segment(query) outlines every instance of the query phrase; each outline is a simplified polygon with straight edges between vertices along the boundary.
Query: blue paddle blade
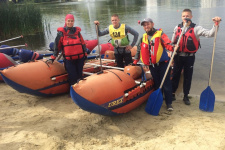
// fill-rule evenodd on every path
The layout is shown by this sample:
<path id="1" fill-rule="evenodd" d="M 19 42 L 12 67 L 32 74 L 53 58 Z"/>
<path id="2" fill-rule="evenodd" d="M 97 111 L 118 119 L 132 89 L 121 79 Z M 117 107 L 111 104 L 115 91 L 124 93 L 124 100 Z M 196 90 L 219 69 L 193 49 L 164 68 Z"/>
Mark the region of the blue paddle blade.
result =
<path id="1" fill-rule="evenodd" d="M 213 112 L 214 108 L 215 100 L 215 95 L 211 89 L 209 85 L 201 94 L 200 98 L 199 109 L 205 111 L 209 112 Z"/>
<path id="2" fill-rule="evenodd" d="M 162 89 L 159 89 L 155 91 L 149 96 L 145 109 L 145 111 L 151 115 L 157 116 L 158 115 L 162 105 L 163 101 L 163 96 L 161 90 Z"/>

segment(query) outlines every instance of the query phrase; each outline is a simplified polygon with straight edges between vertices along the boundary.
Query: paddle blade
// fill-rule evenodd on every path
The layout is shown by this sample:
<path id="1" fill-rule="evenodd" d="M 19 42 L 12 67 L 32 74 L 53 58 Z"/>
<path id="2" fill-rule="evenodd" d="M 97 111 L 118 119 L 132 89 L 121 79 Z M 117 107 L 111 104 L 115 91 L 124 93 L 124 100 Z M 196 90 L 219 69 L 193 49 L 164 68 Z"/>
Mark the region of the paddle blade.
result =
<path id="1" fill-rule="evenodd" d="M 149 96 L 145 109 L 145 111 L 151 115 L 157 116 L 158 115 L 162 105 L 163 101 L 163 96 L 161 90 L 162 89 L 159 89 L 155 91 Z"/>
<path id="2" fill-rule="evenodd" d="M 201 94 L 200 98 L 199 109 L 204 111 L 213 112 L 214 108 L 215 100 L 215 95 L 213 91 L 211 89 L 209 85 Z"/>

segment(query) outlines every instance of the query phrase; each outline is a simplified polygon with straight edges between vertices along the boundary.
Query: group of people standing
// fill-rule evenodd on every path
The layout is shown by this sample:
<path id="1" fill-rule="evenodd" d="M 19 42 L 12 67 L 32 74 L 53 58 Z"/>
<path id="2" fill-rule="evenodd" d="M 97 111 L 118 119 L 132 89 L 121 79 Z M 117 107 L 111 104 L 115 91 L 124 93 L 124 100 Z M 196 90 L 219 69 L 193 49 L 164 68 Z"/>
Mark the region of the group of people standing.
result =
<path id="1" fill-rule="evenodd" d="M 136 65 L 140 59 L 144 64 L 149 66 L 154 82 L 154 88 L 158 89 L 168 66 L 170 59 L 168 51 L 174 52 L 175 49 L 178 49 L 174 59 L 174 66 L 172 80 L 170 78 L 170 73 L 167 74 L 161 91 L 164 93 L 167 110 L 173 111 L 172 102 L 175 98 L 175 93 L 178 87 L 179 82 L 182 69 L 184 70 L 184 75 L 183 90 L 184 96 L 183 100 L 186 105 L 191 105 L 188 96 L 191 86 L 192 77 L 195 58 L 195 54 L 199 48 L 200 44 L 199 36 L 213 37 L 215 32 L 215 26 L 218 26 L 221 20 L 221 17 L 214 17 L 213 20 L 214 24 L 211 30 L 208 30 L 189 21 L 183 35 L 182 36 L 179 44 L 177 44 L 178 39 L 180 36 L 187 18 L 192 20 L 192 11 L 189 9 L 184 9 L 181 16 L 182 22 L 175 27 L 171 41 L 163 31 L 164 30 L 154 28 L 154 21 L 150 18 L 144 19 L 141 23 L 145 32 L 140 39 L 137 45 L 137 52 L 133 62 L 130 49 L 135 46 L 139 35 L 134 29 L 125 24 L 121 24 L 118 14 L 111 15 L 111 20 L 112 24 L 107 28 L 102 31 L 99 30 L 99 21 L 94 21 L 94 23 L 97 27 L 99 37 L 108 34 L 112 37 L 111 42 L 114 47 L 114 51 L 116 62 L 118 67 L 123 67 L 131 64 Z M 68 14 L 65 19 L 65 26 L 58 28 L 57 36 L 55 40 L 54 53 L 51 57 L 52 63 L 58 55 L 58 53 L 62 50 L 64 58 L 65 66 L 69 76 L 68 78 L 70 85 L 75 84 L 82 76 L 83 65 L 87 55 L 84 41 L 80 32 L 82 30 L 78 27 L 73 27 L 74 23 L 74 15 Z M 128 37 L 128 33 L 132 34 L 134 37 L 131 45 Z"/>

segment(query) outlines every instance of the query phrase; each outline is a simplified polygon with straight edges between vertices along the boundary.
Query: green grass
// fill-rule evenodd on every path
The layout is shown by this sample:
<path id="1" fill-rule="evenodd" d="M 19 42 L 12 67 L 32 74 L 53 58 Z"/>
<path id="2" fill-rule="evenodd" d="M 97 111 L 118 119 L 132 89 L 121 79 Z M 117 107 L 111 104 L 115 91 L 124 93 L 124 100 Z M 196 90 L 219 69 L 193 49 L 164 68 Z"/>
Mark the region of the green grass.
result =
<path id="1" fill-rule="evenodd" d="M 15 35 L 19 35 L 32 34 L 37 32 L 41 32 L 43 30 L 42 23 L 42 18 L 40 10 L 38 6 L 33 6 L 35 5 L 26 3 L 22 5 L 16 5 L 12 3 L 6 4 L 8 3 L 1 3 L 0 8 L 0 17 L 1 15 L 0 22 L 0 35 L 1 39 L 9 38 Z"/>

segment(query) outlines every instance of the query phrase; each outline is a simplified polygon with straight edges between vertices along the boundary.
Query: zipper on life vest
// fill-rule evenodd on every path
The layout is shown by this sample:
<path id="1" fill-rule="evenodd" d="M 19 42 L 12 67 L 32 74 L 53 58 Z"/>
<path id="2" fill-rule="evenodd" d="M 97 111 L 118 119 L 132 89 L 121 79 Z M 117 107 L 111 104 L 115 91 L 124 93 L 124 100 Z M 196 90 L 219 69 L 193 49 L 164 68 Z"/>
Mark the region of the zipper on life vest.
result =
<path id="1" fill-rule="evenodd" d="M 152 64 L 151 53 L 152 53 L 151 50 L 151 45 L 149 41 L 148 44 L 149 42 L 148 47 L 150 56 L 149 57 L 149 64 L 151 65 Z"/>

